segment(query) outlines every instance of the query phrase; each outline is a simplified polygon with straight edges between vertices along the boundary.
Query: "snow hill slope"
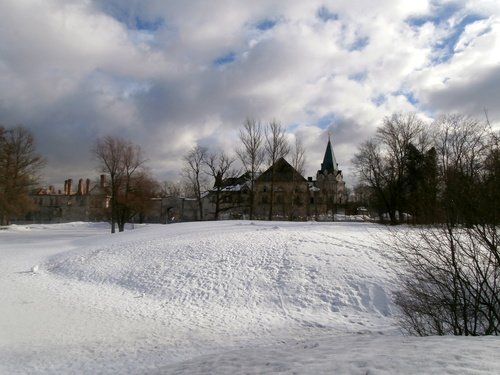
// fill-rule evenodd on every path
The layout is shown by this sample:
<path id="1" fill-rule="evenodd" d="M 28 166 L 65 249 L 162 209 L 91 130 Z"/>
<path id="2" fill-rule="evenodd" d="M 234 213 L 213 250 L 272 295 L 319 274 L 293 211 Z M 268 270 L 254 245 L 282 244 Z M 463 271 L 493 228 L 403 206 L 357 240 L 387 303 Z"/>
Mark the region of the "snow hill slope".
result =
<path id="1" fill-rule="evenodd" d="M 380 245 L 385 233 L 382 227 L 370 224 L 294 223 L 232 221 L 143 226 L 111 236 L 106 225 L 81 223 L 47 226 L 12 227 L 0 233 L 0 285 L 5 292 L 0 312 L 0 373 L 146 373 L 157 374 L 180 373 L 333 373 L 420 373 L 427 368 L 427 372 L 486 374 L 500 372 L 500 360 L 496 358 L 500 343 L 496 338 L 470 339 L 420 339 L 402 337 L 395 324 L 391 293 L 397 287 L 396 266 L 389 250 Z M 448 349 L 427 351 L 429 347 L 439 348 L 443 345 Z"/>

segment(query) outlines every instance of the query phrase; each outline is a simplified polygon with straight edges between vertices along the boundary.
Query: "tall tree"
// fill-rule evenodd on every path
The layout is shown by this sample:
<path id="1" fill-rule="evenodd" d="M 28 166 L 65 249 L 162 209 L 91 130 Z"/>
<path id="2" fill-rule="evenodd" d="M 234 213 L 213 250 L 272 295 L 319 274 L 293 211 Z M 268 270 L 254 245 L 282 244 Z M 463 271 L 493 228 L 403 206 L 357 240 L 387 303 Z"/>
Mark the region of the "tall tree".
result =
<path id="1" fill-rule="evenodd" d="M 296 171 L 300 173 L 303 176 L 305 172 L 305 162 L 306 164 L 305 150 L 302 142 L 300 138 L 296 137 L 295 138 L 295 142 L 291 157 L 292 161 L 292 165 Z"/>
<path id="2" fill-rule="evenodd" d="M 275 181 L 275 167 L 278 160 L 287 156 L 290 151 L 290 147 L 286 135 L 285 129 L 280 123 L 274 120 L 269 123 L 265 133 L 265 143 L 264 148 L 268 163 L 271 168 L 271 182 L 270 191 L 269 210 L 268 219 L 273 220 L 274 197 Z"/>
<path id="3" fill-rule="evenodd" d="M 205 162 L 207 169 L 206 173 L 214 179 L 213 191 L 215 198 L 215 208 L 214 219 L 218 220 L 220 215 L 223 196 L 224 181 L 230 177 L 235 177 L 236 171 L 231 169 L 235 159 L 222 152 L 218 153 L 211 153 L 206 156 Z"/>
<path id="4" fill-rule="evenodd" d="M 254 183 L 264 160 L 264 134 L 260 123 L 251 118 L 247 118 L 243 124 L 243 128 L 240 131 L 240 135 L 239 137 L 243 147 L 237 150 L 237 154 L 243 165 L 250 177 L 250 220 L 252 220 L 254 215 L 255 199 Z"/>
<path id="5" fill-rule="evenodd" d="M 161 194 L 160 187 L 157 181 L 153 179 L 149 170 L 145 168 L 138 173 L 135 173 L 130 179 L 128 183 L 128 188 L 122 198 L 124 202 L 121 212 L 122 222 L 126 222 L 130 218 L 138 217 L 139 223 L 143 223 L 148 214 L 152 209 L 154 205 L 152 198 L 159 197 Z"/>
<path id="6" fill-rule="evenodd" d="M 382 126 L 378 128 L 375 138 L 362 144 L 358 152 L 354 157 L 353 162 L 362 181 L 372 188 L 382 205 L 381 209 L 389 214 L 391 224 L 398 223 L 397 213 L 402 214 L 405 208 L 406 186 L 405 174 L 407 163 L 409 145 L 413 143 L 419 150 L 425 149 L 429 143 L 429 139 L 425 131 L 423 122 L 413 113 L 407 114 L 396 114 L 385 118 Z"/>
<path id="7" fill-rule="evenodd" d="M 120 232 L 122 232 L 127 221 L 133 217 L 137 212 L 135 209 L 136 198 L 142 193 L 140 190 L 140 183 L 147 174 L 145 169 L 143 168 L 146 161 L 142 154 L 141 147 L 119 137 L 107 136 L 97 139 L 93 152 L 98 161 L 100 171 L 108 175 L 110 183 L 111 207 L 111 233 L 115 233 L 117 224 Z"/>
<path id="8" fill-rule="evenodd" d="M 425 152 L 419 151 L 411 142 L 408 147 L 405 176 L 406 186 L 406 195 L 405 199 L 406 205 L 406 211 L 411 214 L 411 217 L 414 224 L 428 224 L 437 221 L 437 185 L 438 181 L 437 170 L 437 159 L 436 152 L 434 147 Z"/>
<path id="9" fill-rule="evenodd" d="M 184 177 L 188 182 L 194 194 L 198 204 L 199 216 L 199 220 L 203 220 L 203 194 L 207 189 L 206 185 L 207 183 L 203 169 L 207 155 L 207 148 L 196 145 L 184 157 L 184 167 L 182 173 Z"/>
<path id="10" fill-rule="evenodd" d="M 36 152 L 34 137 L 26 128 L 20 126 L 10 129 L 6 129 L 0 126 L 0 224 L 5 225 L 10 224 L 11 217 L 22 215 L 32 209 L 32 203 L 29 197 L 29 190 L 37 183 L 39 173 L 45 162 L 41 156 Z"/>
<path id="11" fill-rule="evenodd" d="M 305 164 L 306 160 L 305 155 L 305 150 L 302 143 L 301 139 L 295 136 L 295 143 L 293 148 L 291 157 L 292 161 L 291 166 L 302 176 L 304 176 L 305 170 Z M 292 174 L 292 196 L 290 200 L 290 205 L 289 216 L 290 220 L 296 219 L 296 214 L 295 210 L 297 205 L 304 204 L 302 200 L 303 196 L 303 191 L 301 191 L 300 186 L 301 181 L 299 181 L 296 174 Z"/>
<path id="12" fill-rule="evenodd" d="M 457 114 L 441 115 L 434 123 L 433 127 L 436 131 L 434 137 L 438 160 L 442 205 L 445 211 L 446 219 L 451 224 L 461 224 L 476 220 L 483 214 L 477 211 L 480 205 L 478 201 L 481 197 L 477 190 L 480 184 L 481 175 L 484 169 L 484 165 L 489 155 L 488 142 L 490 138 L 490 129 L 487 123 L 465 116 Z"/>
<path id="13" fill-rule="evenodd" d="M 382 154 L 380 144 L 373 139 L 370 139 L 361 144 L 352 161 L 361 182 L 363 186 L 370 190 L 370 200 L 378 210 L 379 217 L 385 212 L 389 212 L 391 217 L 396 214 L 391 212 L 393 206 L 390 195 L 388 191 L 388 176 L 386 176 L 386 168 L 385 161 Z"/>

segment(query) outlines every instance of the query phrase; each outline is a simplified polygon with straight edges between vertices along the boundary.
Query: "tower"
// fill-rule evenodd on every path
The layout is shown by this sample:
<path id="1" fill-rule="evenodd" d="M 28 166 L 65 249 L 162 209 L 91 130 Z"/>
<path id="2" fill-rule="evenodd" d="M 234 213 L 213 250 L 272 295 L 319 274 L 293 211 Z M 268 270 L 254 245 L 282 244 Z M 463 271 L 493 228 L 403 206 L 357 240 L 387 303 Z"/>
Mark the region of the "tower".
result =
<path id="1" fill-rule="evenodd" d="M 335 177 L 339 171 L 338 167 L 331 143 L 331 141 L 330 136 L 329 136 L 327 145 L 323 161 L 321 164 L 321 168 L 318 172 L 318 174 L 324 174 L 322 175 L 333 174 Z"/>
<path id="2" fill-rule="evenodd" d="M 345 184 L 341 170 L 339 170 L 333 149 L 330 134 L 329 136 L 321 168 L 317 171 L 316 180 L 314 183 L 315 190 L 312 191 L 314 198 L 314 209 L 317 213 L 316 216 L 326 215 L 326 217 L 333 218 L 334 214 L 340 213 L 344 212 L 344 205 L 346 201 L 345 192 Z"/>

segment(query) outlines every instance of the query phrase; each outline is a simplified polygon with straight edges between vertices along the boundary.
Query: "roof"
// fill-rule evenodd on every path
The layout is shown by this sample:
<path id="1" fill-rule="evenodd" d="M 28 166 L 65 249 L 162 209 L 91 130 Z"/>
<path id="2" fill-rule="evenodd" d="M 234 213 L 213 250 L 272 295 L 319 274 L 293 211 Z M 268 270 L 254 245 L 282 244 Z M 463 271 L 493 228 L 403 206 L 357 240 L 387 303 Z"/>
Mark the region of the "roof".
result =
<path id="1" fill-rule="evenodd" d="M 303 181 L 305 182 L 306 180 L 298 171 L 283 158 L 279 158 L 274 165 L 274 170 L 275 174 L 274 179 L 275 182 L 289 182 L 294 181 L 298 182 Z M 258 177 L 256 181 L 265 182 L 270 182 L 272 179 L 273 166 L 271 166 Z"/>
<path id="2" fill-rule="evenodd" d="M 330 138 L 329 138 L 323 161 L 321 164 L 321 168 L 319 172 L 325 173 L 324 172 L 336 174 L 338 170 L 338 166 L 332 147 Z"/>

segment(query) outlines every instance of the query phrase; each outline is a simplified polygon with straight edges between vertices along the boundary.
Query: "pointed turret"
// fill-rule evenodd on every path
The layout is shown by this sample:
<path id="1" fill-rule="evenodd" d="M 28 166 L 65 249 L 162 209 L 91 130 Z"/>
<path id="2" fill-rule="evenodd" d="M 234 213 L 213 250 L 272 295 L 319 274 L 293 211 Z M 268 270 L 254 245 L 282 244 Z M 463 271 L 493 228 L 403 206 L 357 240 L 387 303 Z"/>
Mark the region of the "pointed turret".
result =
<path id="1" fill-rule="evenodd" d="M 330 136 L 329 137 L 328 142 L 323 161 L 321 164 L 321 168 L 319 172 L 325 174 L 329 174 L 331 173 L 336 175 L 338 171 L 338 167 L 331 143 Z"/>

